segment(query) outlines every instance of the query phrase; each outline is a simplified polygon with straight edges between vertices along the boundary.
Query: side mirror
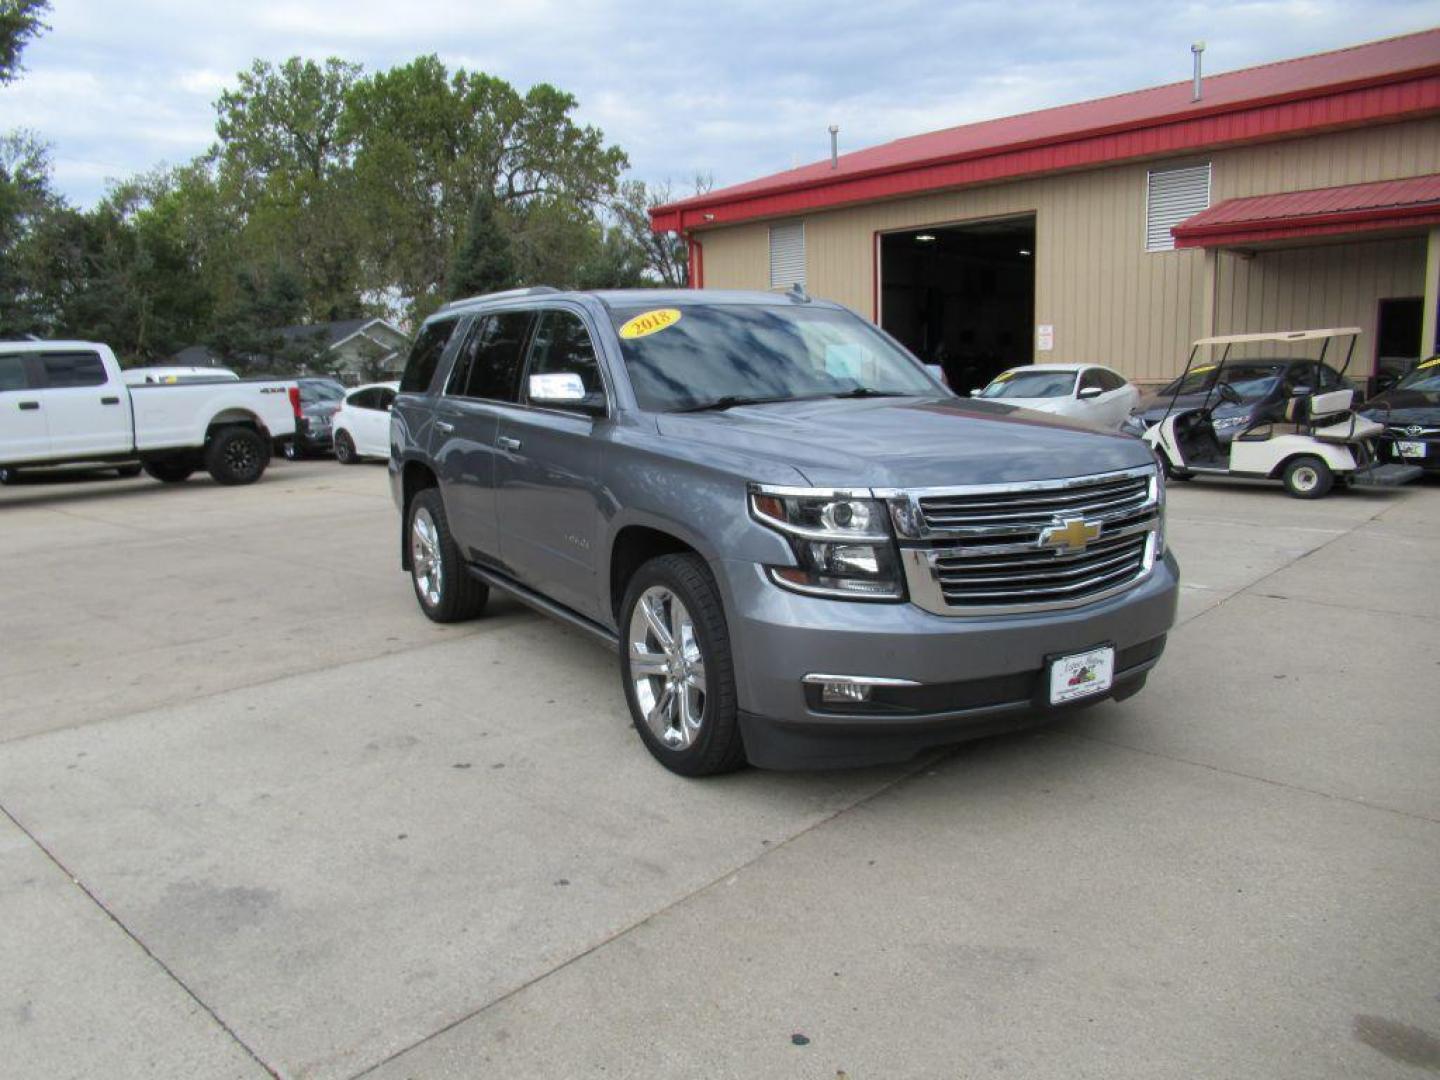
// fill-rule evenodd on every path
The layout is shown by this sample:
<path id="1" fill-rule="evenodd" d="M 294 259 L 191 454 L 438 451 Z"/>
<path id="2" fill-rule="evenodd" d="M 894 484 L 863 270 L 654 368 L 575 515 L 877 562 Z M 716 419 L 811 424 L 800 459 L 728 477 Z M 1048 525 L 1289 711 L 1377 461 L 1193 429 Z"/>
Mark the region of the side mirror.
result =
<path id="1" fill-rule="evenodd" d="M 1099 387 L 1086 387 L 1080 389 L 1077 396 L 1081 400 L 1092 400 L 1099 397 L 1104 391 Z"/>
<path id="2" fill-rule="evenodd" d="M 604 395 L 587 393 L 583 380 L 580 375 L 573 373 L 545 373 L 529 375 L 528 383 L 528 398 L 531 404 L 591 413 L 604 413 Z"/>

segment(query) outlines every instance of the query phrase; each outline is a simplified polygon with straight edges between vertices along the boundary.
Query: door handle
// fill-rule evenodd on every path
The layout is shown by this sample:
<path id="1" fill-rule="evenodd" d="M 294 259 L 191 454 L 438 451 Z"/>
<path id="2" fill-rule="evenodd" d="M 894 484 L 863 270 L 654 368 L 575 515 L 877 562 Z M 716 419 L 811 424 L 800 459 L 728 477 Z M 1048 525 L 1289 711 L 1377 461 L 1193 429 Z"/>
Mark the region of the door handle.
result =
<path id="1" fill-rule="evenodd" d="M 435 428 L 443 434 L 448 434 L 454 431 L 454 425 L 448 422 L 438 419 L 435 423 Z"/>
<path id="2" fill-rule="evenodd" d="M 117 397 L 103 397 L 100 399 L 102 405 L 118 405 L 121 400 Z"/>
<path id="3" fill-rule="evenodd" d="M 496 441 L 496 446 L 500 449 L 507 451 L 518 451 L 522 445 L 520 440 L 507 436 L 499 436 Z"/>
<path id="4" fill-rule="evenodd" d="M 41 404 L 37 401 L 22 401 L 18 403 L 19 410 L 29 411 L 38 410 Z"/>

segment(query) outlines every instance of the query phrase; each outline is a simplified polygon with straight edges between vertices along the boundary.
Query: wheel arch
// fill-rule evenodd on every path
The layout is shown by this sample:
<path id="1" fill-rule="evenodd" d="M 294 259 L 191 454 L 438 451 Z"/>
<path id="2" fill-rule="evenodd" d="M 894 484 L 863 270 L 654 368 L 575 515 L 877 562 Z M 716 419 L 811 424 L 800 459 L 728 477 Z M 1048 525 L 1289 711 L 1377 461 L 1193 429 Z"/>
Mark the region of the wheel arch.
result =
<path id="1" fill-rule="evenodd" d="M 407 527 L 411 502 L 420 491 L 439 487 L 438 478 L 432 469 L 425 463 L 415 460 L 410 460 L 403 463 L 401 471 L 401 494 L 400 534 L 401 566 L 404 571 L 412 570 L 409 545 L 407 541 Z"/>
<path id="2" fill-rule="evenodd" d="M 667 554 L 695 554 L 704 558 L 704 554 L 696 545 L 679 535 L 676 531 L 649 523 L 635 522 L 624 526 L 615 534 L 610 547 L 608 583 L 609 611 L 617 627 L 620 621 L 620 609 L 629 583 L 635 572 L 649 560 Z"/>

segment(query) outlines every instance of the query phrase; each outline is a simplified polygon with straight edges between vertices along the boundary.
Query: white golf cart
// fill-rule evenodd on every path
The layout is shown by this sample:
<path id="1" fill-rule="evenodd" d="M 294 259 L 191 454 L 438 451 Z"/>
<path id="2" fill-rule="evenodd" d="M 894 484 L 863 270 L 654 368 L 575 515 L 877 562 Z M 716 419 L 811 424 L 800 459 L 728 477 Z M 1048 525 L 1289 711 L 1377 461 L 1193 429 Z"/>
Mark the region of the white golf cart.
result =
<path id="1" fill-rule="evenodd" d="M 1337 479 L 1344 485 L 1396 486 L 1422 475 L 1419 467 L 1378 463 L 1372 440 L 1386 429 L 1351 412 L 1355 392 L 1347 387 L 1315 394 L 1323 361 L 1333 340 L 1349 338 L 1342 377 L 1353 355 L 1358 327 L 1246 334 L 1205 338 L 1194 342 L 1187 365 L 1164 416 L 1141 436 L 1157 452 L 1172 479 L 1188 479 L 1194 476 L 1228 476 L 1280 480 L 1289 494 L 1300 499 L 1320 498 L 1329 492 Z M 1238 404 L 1242 398 L 1225 379 L 1225 368 L 1234 347 L 1267 343 L 1293 344 L 1320 343 L 1311 385 L 1295 386 L 1279 405 L 1278 416 L 1258 417 L 1224 446 L 1216 436 L 1212 418 L 1214 407 L 1222 403 Z M 1204 401 L 1197 407 L 1175 409 L 1175 399 L 1191 374 L 1209 371 Z M 1195 366 L 1204 349 L 1220 349 L 1219 360 L 1208 368 Z"/>

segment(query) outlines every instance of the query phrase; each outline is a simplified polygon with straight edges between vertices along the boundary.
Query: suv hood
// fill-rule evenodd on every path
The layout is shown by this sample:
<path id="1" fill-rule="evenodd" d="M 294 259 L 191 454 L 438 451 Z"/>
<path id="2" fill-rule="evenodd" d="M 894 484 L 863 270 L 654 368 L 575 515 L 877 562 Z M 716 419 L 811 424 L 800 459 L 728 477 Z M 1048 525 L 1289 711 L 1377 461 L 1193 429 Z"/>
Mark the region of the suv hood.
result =
<path id="1" fill-rule="evenodd" d="M 912 488 L 1067 478 L 1155 463 L 1148 446 L 1129 436 L 1103 432 L 1083 423 L 993 402 L 959 398 L 828 399 L 736 407 L 720 413 L 662 414 L 657 419 L 661 435 L 794 467 L 813 485 Z"/>

